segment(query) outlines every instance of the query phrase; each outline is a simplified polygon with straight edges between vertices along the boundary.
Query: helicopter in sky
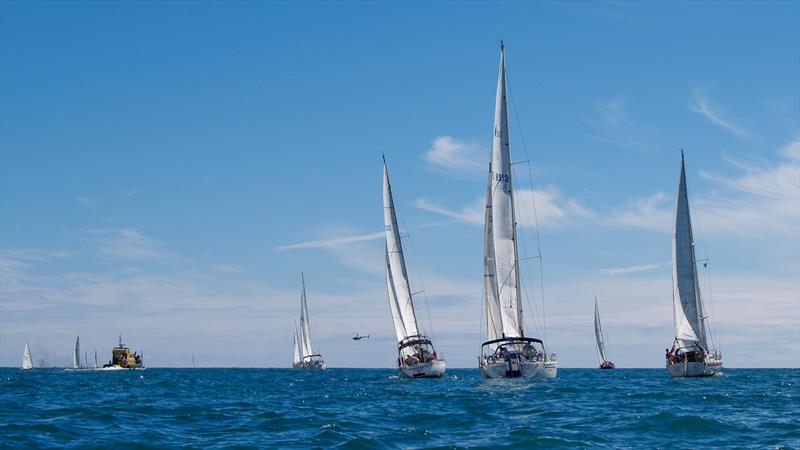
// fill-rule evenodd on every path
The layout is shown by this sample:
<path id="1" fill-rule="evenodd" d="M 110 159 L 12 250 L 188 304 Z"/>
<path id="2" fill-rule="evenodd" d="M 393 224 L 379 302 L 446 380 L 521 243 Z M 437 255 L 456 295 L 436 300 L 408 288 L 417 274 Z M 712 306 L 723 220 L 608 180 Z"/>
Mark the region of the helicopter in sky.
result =
<path id="1" fill-rule="evenodd" d="M 371 336 L 368 335 L 364 336 L 360 336 L 357 332 L 356 335 L 353 337 L 352 338 L 353 341 L 358 341 L 362 339 L 367 339 Z"/>

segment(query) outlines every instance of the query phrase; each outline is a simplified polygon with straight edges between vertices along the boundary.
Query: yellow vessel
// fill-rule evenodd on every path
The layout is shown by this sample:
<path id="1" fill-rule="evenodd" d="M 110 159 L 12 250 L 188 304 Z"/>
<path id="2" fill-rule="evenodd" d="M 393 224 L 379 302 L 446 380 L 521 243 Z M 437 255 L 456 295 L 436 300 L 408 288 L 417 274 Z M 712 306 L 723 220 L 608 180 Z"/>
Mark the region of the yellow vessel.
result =
<path id="1" fill-rule="evenodd" d="M 103 365 L 103 368 L 134 369 L 142 369 L 144 368 L 142 355 L 135 352 L 123 344 L 121 334 L 119 337 L 119 342 L 118 346 L 112 349 L 112 358 L 110 362 Z"/>

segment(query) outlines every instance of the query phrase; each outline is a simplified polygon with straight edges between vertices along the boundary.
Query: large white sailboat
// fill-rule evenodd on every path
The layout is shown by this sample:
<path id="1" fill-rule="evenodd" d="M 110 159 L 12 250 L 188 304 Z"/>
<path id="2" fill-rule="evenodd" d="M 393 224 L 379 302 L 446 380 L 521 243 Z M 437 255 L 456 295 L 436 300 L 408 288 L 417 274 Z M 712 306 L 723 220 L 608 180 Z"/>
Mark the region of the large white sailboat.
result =
<path id="1" fill-rule="evenodd" d="M 481 346 L 479 358 L 480 373 L 489 378 L 555 378 L 557 373 L 556 353 L 547 355 L 544 343 L 541 339 L 525 336 L 523 325 L 522 295 L 518 265 L 518 252 L 508 126 L 504 48 L 501 41 L 500 64 L 496 96 L 495 115 L 491 163 L 489 170 L 484 227 L 484 291 L 487 322 L 487 339 Z"/>
<path id="2" fill-rule="evenodd" d="M 605 350 L 606 344 L 604 335 L 601 324 L 598 305 L 596 296 L 595 298 L 594 321 L 594 327 L 597 347 L 598 357 L 600 365 L 599 369 L 615 369 L 615 364 L 607 359 Z"/>
<path id="3" fill-rule="evenodd" d="M 440 377 L 445 373 L 446 365 L 444 358 L 438 355 L 430 338 L 421 333 L 417 323 L 406 267 L 396 216 L 386 162 L 384 158 L 383 183 L 383 199 L 386 240 L 385 247 L 387 294 L 398 343 L 398 353 L 397 362 L 399 371 L 403 376 L 417 378 L 431 378 Z"/>
<path id="4" fill-rule="evenodd" d="M 722 355 L 718 350 L 709 348 L 710 335 L 708 323 L 699 286 L 695 252 L 686 182 L 683 152 L 681 152 L 681 164 L 674 220 L 673 237 L 673 297 L 675 332 L 673 348 L 666 353 L 666 366 L 668 373 L 674 377 L 698 377 L 714 375 L 722 370 Z"/>
<path id="5" fill-rule="evenodd" d="M 325 361 L 320 354 L 314 353 L 311 339 L 309 318 L 308 313 L 304 277 L 301 273 L 301 285 L 302 289 L 300 302 L 301 310 L 299 335 L 295 330 L 295 357 L 293 363 L 293 367 L 316 371 L 324 370 L 326 367 Z"/>
<path id="6" fill-rule="evenodd" d="M 24 349 L 23 355 L 22 366 L 21 368 L 26 370 L 28 369 L 32 369 L 33 367 L 31 354 L 28 343 L 26 342 Z"/>

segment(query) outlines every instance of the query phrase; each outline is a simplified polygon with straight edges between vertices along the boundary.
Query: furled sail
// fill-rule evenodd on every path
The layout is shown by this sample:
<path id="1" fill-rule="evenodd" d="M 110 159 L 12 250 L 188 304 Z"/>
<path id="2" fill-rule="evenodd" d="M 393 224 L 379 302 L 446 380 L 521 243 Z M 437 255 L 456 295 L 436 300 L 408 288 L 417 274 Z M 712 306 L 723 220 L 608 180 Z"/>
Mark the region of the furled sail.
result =
<path id="1" fill-rule="evenodd" d="M 22 365 L 22 369 L 29 369 L 33 368 L 31 355 L 28 343 L 26 342 L 24 349 L 23 356 Z"/>
<path id="2" fill-rule="evenodd" d="M 487 196 L 485 209 L 484 232 L 484 289 L 487 323 L 487 340 L 493 340 L 503 337 L 503 327 L 497 290 L 494 257 L 492 215 L 492 199 L 491 192 L 493 184 L 491 169 L 487 186 Z"/>
<path id="3" fill-rule="evenodd" d="M 301 282 L 302 286 L 301 299 L 301 329 L 302 337 L 301 341 L 302 353 L 302 357 L 304 358 L 310 355 L 314 354 L 312 348 L 310 332 L 310 328 L 306 298 L 306 293 L 303 274 L 301 274 Z"/>
<path id="4" fill-rule="evenodd" d="M 679 182 L 674 219 L 673 238 L 673 295 L 675 326 L 675 336 L 679 346 L 685 347 L 698 344 L 706 348 L 706 340 L 703 319 L 702 303 L 698 281 L 694 246 L 686 182 L 683 155 L 682 155 Z"/>
<path id="5" fill-rule="evenodd" d="M 396 311 L 402 323 L 402 336 L 397 323 L 394 324 L 398 336 L 398 340 L 419 334 L 404 258 L 401 240 L 398 228 L 386 163 L 384 161 L 383 184 L 383 195 L 387 264 L 387 278 L 390 306 L 398 311 L 392 310 L 393 319 Z"/>
<path id="6" fill-rule="evenodd" d="M 77 369 L 81 367 L 80 362 L 80 344 L 79 335 L 76 340 L 74 353 L 73 358 L 73 368 Z"/>
<path id="7" fill-rule="evenodd" d="M 601 364 L 607 360 L 605 352 L 604 338 L 601 325 L 598 306 L 596 297 L 595 300 L 595 305 L 594 326 L 597 345 L 598 355 Z"/>
<path id="8" fill-rule="evenodd" d="M 492 187 L 489 192 L 491 208 L 491 235 L 494 254 L 494 270 L 496 290 L 500 306 L 503 333 L 507 337 L 516 337 L 523 336 L 521 299 L 519 289 L 519 281 L 516 234 L 508 126 L 504 54 L 502 45 L 496 97 L 495 117 L 492 150 Z"/>

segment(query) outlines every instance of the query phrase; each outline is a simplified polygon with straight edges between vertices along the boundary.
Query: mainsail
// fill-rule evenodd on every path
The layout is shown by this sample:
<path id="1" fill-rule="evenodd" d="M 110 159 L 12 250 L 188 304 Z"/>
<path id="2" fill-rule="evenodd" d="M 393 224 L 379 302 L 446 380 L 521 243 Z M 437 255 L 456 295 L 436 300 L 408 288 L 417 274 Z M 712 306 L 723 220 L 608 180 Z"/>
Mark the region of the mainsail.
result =
<path id="1" fill-rule="evenodd" d="M 22 369 L 29 369 L 33 368 L 31 355 L 28 343 L 26 341 L 23 354 Z"/>
<path id="2" fill-rule="evenodd" d="M 383 184 L 383 199 L 386 242 L 386 261 L 387 285 L 389 301 L 398 341 L 410 336 L 414 336 L 419 334 L 403 252 L 400 234 L 397 225 L 397 221 L 388 173 L 388 169 L 384 159 Z"/>
<path id="3" fill-rule="evenodd" d="M 698 281 L 695 252 L 688 199 L 683 155 L 682 153 L 679 183 L 676 202 L 673 235 L 673 294 L 675 329 L 675 338 L 680 348 L 697 344 L 707 349 L 702 302 Z"/>
<path id="4" fill-rule="evenodd" d="M 79 335 L 76 340 L 74 353 L 73 358 L 73 368 L 77 369 L 81 368 L 80 361 L 80 344 Z"/>
<path id="5" fill-rule="evenodd" d="M 490 168 L 490 187 L 487 193 L 487 210 L 484 252 L 484 262 L 488 267 L 485 272 L 494 276 L 493 288 L 487 290 L 487 304 L 496 301 L 490 296 L 496 296 L 500 318 L 502 333 L 505 337 L 524 337 L 518 266 L 517 247 L 508 126 L 504 52 L 502 44 L 497 88 L 492 153 L 492 160 Z"/>
<path id="6" fill-rule="evenodd" d="M 306 299 L 306 293 L 303 274 L 301 272 L 301 282 L 302 286 L 301 299 L 301 316 L 300 320 L 301 332 L 301 343 L 302 357 L 304 358 L 314 354 L 312 348 L 310 332 L 310 327 L 308 313 Z"/>
<path id="7" fill-rule="evenodd" d="M 605 344 L 604 337 L 600 320 L 599 311 L 597 301 L 595 297 L 595 305 L 594 326 L 597 345 L 598 355 L 601 364 L 607 360 L 605 352 Z"/>

